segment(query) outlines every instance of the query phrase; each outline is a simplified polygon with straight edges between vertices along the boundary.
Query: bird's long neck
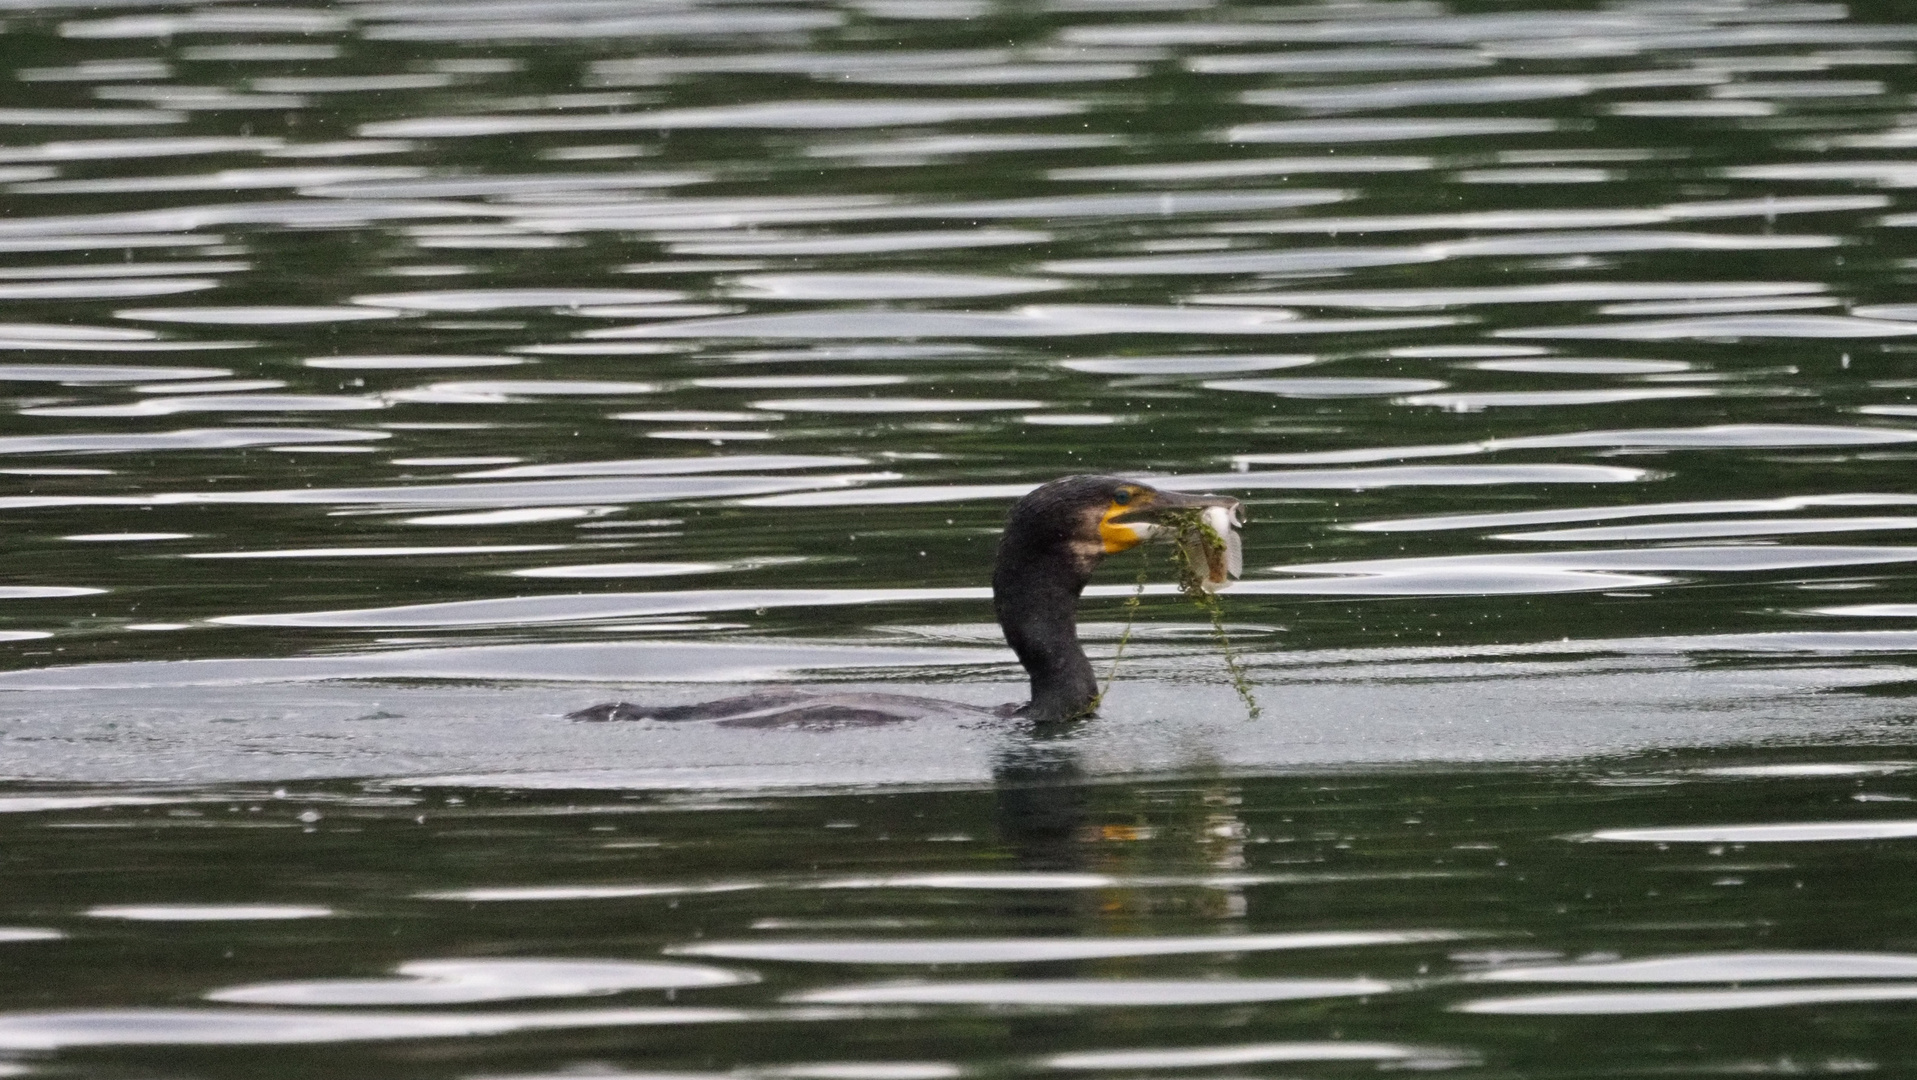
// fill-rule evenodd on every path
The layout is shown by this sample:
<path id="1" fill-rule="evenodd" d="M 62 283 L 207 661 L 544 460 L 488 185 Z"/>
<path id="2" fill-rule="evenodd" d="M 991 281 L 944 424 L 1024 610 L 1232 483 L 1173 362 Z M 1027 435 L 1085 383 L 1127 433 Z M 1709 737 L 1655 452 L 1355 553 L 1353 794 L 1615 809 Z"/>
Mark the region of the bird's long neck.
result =
<path id="1" fill-rule="evenodd" d="M 1027 716 L 1036 723 L 1057 722 L 1088 715 L 1094 704 L 1098 690 L 1093 670 L 1078 640 L 1075 622 L 1076 605 L 1091 570 L 1063 544 L 1036 544 L 1010 530 L 1001 543 L 993 581 L 995 614 L 1006 638 L 1030 677 L 1032 699 Z"/>

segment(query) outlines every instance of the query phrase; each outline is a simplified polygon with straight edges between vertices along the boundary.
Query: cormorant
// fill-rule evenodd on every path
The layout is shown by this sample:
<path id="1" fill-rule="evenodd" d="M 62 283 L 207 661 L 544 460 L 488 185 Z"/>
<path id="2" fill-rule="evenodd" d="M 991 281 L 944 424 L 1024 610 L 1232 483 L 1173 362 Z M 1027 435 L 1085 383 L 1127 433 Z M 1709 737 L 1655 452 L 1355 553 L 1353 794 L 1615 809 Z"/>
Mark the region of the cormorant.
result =
<path id="1" fill-rule="evenodd" d="M 1073 475 L 1046 484 L 1025 495 L 1012 507 L 998 547 L 992 582 L 995 615 L 1007 641 L 1030 676 L 1030 703 L 992 709 L 922 697 L 877 693 L 819 693 L 793 688 L 773 689 L 707 703 L 649 708 L 623 702 L 600 705 L 569 714 L 575 720 L 707 720 L 740 727 L 835 727 L 885 723 L 938 715 L 951 717 L 1020 716 L 1043 725 L 1090 716 L 1099 696 L 1093 669 L 1080 644 L 1075 621 L 1077 600 L 1102 559 L 1152 539 L 1174 539 L 1178 530 L 1163 524 L 1167 514 L 1218 509 L 1230 525 L 1241 524 L 1239 500 L 1220 496 L 1188 495 L 1113 476 Z M 1213 585 L 1237 573 L 1234 544 L 1232 565 L 1210 567 Z"/>

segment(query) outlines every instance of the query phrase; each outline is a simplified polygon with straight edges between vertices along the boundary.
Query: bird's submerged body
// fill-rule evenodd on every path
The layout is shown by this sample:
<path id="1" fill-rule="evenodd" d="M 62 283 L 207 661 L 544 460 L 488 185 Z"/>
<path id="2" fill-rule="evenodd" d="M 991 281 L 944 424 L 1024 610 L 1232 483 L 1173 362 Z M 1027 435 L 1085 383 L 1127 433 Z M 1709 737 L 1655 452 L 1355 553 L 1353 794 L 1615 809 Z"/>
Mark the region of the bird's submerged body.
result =
<path id="1" fill-rule="evenodd" d="M 994 709 L 929 698 L 883 693 L 820 693 L 798 688 L 779 688 L 693 705 L 647 707 L 622 702 L 595 706 L 569 715 L 580 720 L 706 721 L 729 727 L 824 729 L 874 725 L 929 718 L 977 720 L 1018 715 L 1036 723 L 1058 723 L 1091 715 L 1100 696 L 1095 676 L 1076 633 L 1076 607 L 1084 587 L 1103 558 L 1146 541 L 1175 535 L 1163 520 L 1178 513 L 1205 512 L 1230 525 L 1237 523 L 1238 501 L 1223 497 L 1186 495 L 1111 476 L 1070 476 L 1036 488 L 1013 506 L 999 544 L 992 578 L 995 616 L 1009 644 L 1030 677 L 1031 701 Z"/>
<path id="2" fill-rule="evenodd" d="M 1019 706 L 984 707 L 934 698 L 887 693 L 823 692 L 794 687 L 778 687 L 714 701 L 683 705 L 649 707 L 623 702 L 595 706 L 568 715 L 575 720 L 604 721 L 643 720 L 665 722 L 706 721 L 723 727 L 819 730 L 878 726 L 928 718 L 978 720 L 1014 715 Z"/>

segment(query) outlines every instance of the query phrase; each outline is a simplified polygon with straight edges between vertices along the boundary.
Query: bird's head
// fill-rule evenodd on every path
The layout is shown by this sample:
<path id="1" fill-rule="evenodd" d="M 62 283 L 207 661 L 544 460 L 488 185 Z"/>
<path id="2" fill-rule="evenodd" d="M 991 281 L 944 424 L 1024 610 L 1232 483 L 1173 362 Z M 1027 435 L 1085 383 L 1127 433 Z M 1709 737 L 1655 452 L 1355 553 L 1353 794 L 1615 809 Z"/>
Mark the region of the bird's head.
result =
<path id="1" fill-rule="evenodd" d="M 1014 506 L 1007 527 L 1007 541 L 1034 547 L 1063 545 L 1086 576 L 1105 556 L 1121 552 L 1151 540 L 1176 540 L 1182 530 L 1176 520 L 1186 514 L 1209 515 L 1213 530 L 1227 535 L 1244 523 L 1239 500 L 1217 495 L 1193 495 L 1160 489 L 1138 481 L 1111 476 L 1083 475 L 1062 478 L 1035 489 Z M 1227 573 L 1221 570 L 1213 584 L 1222 584 Z M 1228 576 L 1236 576 L 1237 567 L 1231 566 Z"/>

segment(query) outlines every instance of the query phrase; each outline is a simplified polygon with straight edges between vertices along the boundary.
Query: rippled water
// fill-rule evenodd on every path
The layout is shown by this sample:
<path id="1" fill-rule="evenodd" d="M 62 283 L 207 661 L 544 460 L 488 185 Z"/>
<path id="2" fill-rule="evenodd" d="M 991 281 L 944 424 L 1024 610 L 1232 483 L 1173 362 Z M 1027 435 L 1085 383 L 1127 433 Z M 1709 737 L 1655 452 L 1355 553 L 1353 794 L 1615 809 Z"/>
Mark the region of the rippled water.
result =
<path id="1" fill-rule="evenodd" d="M 1917 827 L 1903 816 L 1917 577 L 1917 339 L 1917 25 L 1901 4 L 1720 0 L 1216 5 L 1205 0 L 344 2 L 326 6 L 0 2 L 0 778 L 14 888 L 0 902 L 0 1071 L 254 1076 L 269 1058 L 205 1044 L 340 1044 L 295 1067 L 367 1075 L 527 1076 L 579 1071 L 827 1080 L 930 1080 L 985 1071 L 1286 1075 L 1438 1067 L 1514 1072 L 1895 1070 L 1917 973 L 1895 886 Z M 1247 571 L 1225 611 L 1267 712 L 1247 722 L 1197 614 L 1156 577 L 1102 718 L 1056 743 L 1001 721 L 814 731 L 570 722 L 565 713 L 612 698 L 684 703 L 767 682 L 844 682 L 993 705 L 1023 692 L 987 605 L 987 564 L 1008 502 L 1051 476 L 1096 469 L 1245 499 Z M 1087 594 L 1085 635 L 1106 670 L 1141 561 L 1121 558 Z"/>
<path id="2" fill-rule="evenodd" d="M 0 1058 L 23 1075 L 233 1075 L 769 1077 L 826 1080 L 941 1080 L 969 1075 L 1343 1076 L 1404 1069 L 1542 1076 L 1900 1072 L 1917 975 L 1905 919 L 1916 764 L 1906 759 L 1781 755 L 1763 766 L 1726 752 L 1543 770 L 1489 768 L 1258 778 L 1201 777 L 1086 784 L 1076 747 L 1028 740 L 1007 745 L 991 787 L 856 793 L 505 791 L 451 778 L 0 797 L 9 880 L 0 944 L 8 975 Z"/>

